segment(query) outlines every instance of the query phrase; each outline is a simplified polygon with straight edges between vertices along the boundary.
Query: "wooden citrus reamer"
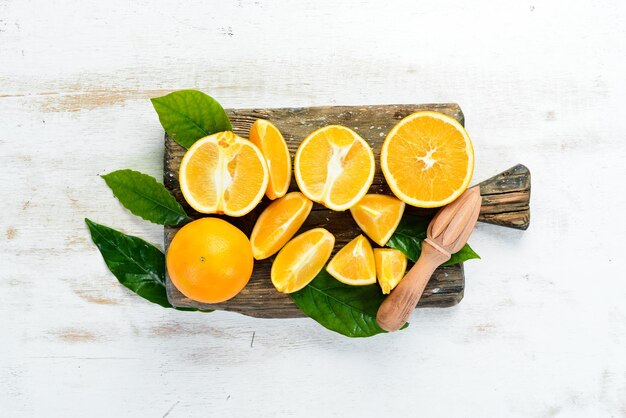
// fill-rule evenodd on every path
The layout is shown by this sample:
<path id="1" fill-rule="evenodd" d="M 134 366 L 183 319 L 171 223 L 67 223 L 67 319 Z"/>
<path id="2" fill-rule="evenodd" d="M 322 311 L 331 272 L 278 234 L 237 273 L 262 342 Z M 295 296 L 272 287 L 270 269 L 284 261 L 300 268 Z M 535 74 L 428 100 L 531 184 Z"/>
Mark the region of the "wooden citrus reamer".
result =
<path id="1" fill-rule="evenodd" d="M 396 331 L 402 327 L 415 307 L 435 269 L 451 258 L 451 254 L 458 252 L 466 243 L 477 222 L 481 206 L 480 187 L 474 187 L 467 190 L 455 201 L 439 210 L 429 224 L 427 231 L 427 236 L 422 245 L 422 250 L 419 258 L 400 283 L 382 303 L 377 312 L 377 323 L 384 329 L 388 331 Z"/>

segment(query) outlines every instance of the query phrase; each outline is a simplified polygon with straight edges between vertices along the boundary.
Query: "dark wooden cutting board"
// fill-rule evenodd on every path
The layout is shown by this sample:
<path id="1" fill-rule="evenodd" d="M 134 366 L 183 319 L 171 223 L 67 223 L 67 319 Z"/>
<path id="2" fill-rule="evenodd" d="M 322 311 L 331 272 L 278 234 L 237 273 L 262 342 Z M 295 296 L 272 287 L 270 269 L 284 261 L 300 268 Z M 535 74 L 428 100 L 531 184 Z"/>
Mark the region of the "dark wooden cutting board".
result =
<path id="1" fill-rule="evenodd" d="M 369 192 L 391 194 L 378 164 L 381 146 L 387 133 L 399 120 L 412 113 L 421 110 L 433 110 L 449 115 L 464 125 L 464 116 L 458 104 L 426 104 L 422 105 L 335 106 L 327 107 L 256 109 L 232 109 L 227 111 L 236 134 L 246 138 L 253 122 L 259 118 L 268 119 L 278 127 L 283 134 L 293 158 L 298 145 L 312 131 L 330 124 L 340 124 L 351 128 L 361 135 L 372 147 L 377 165 L 374 180 Z M 304 316 L 288 296 L 275 290 L 270 280 L 269 274 L 273 257 L 266 260 L 255 261 L 254 272 L 247 286 L 234 298 L 220 304 L 203 304 L 187 298 L 178 291 L 167 275 L 166 280 L 168 299 L 173 306 L 234 311 L 250 316 L 273 318 L 284 318 Z M 526 230 L 529 223 L 530 173 L 526 167 L 518 165 L 482 183 L 481 192 L 483 199 L 480 221 Z M 438 268 L 431 279 L 417 307 L 445 307 L 454 305 L 462 299 L 464 290 L 464 274 L 462 264 Z M 315 227 L 324 227 L 336 236 L 335 252 L 361 232 L 348 211 L 335 212 L 315 203 L 312 211 L 299 233 Z M 178 172 L 180 163 L 185 150 L 166 135 L 165 140 L 164 171 L 164 183 L 193 219 L 204 216 L 194 211 L 184 200 L 178 182 Z M 249 236 L 255 221 L 270 201 L 265 197 L 257 208 L 242 218 L 222 217 L 241 229 Z M 179 228 L 165 227 L 165 250 Z M 415 208 L 407 206 L 407 211 L 430 216 L 434 211 Z M 289 191 L 297 190 L 297 185 L 293 177 Z"/>

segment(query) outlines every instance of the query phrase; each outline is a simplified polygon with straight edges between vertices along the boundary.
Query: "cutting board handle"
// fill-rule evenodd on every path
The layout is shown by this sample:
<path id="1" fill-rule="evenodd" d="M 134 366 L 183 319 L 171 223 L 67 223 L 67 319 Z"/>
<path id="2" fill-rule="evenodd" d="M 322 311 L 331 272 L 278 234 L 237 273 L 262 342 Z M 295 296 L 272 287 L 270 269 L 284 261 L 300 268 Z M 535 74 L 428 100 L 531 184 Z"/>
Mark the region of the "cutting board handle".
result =
<path id="1" fill-rule="evenodd" d="M 530 201 L 531 179 L 530 170 L 522 164 L 518 164 L 484 181 L 479 184 L 482 198 L 482 205 L 479 218 L 479 221 L 524 230 L 528 229 L 530 222 Z"/>

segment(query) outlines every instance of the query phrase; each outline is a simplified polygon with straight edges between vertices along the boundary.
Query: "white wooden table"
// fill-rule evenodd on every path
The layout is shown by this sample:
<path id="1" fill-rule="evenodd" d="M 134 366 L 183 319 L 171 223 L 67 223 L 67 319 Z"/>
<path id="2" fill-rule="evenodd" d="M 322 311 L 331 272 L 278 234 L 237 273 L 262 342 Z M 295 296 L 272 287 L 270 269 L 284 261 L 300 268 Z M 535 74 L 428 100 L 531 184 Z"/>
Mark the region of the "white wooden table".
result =
<path id="1" fill-rule="evenodd" d="M 626 263 L 623 251 L 625 196 L 626 3 L 622 1 L 445 1 L 435 2 L 329 1 L 90 1 L 0 0 L 0 416 L 7 417 L 37 416 L 172 417 L 419 416 L 464 417 L 626 417 Z M 476 150 L 476 180 L 482 180 L 521 161 L 533 171 L 532 226 L 525 232 L 481 224 L 470 241 L 484 259 L 466 264 L 466 297 L 456 308 L 417 310 L 408 331 L 354 341 L 327 331 L 312 320 L 260 320 L 222 312 L 207 314 L 172 311 L 145 302 L 118 284 L 91 243 L 82 218 L 88 217 L 162 245 L 162 228 L 137 219 L 119 205 L 98 175 L 127 166 L 159 177 L 162 170 L 162 129 L 148 99 L 181 88 L 199 88 L 230 107 L 441 102 L 456 101 L 462 105 Z"/>

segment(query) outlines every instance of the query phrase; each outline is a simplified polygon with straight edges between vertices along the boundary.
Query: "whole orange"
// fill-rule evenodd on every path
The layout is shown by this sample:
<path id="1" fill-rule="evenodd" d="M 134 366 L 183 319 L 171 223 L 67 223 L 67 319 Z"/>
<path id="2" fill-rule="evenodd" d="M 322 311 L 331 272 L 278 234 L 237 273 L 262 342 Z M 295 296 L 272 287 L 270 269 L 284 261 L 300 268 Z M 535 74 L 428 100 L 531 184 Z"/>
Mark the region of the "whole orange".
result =
<path id="1" fill-rule="evenodd" d="M 189 223 L 180 229 L 172 240 L 167 253 L 166 262 L 169 275 L 176 288 L 186 296 L 196 301 L 207 303 L 217 303 L 225 301 L 235 296 L 246 286 L 252 273 L 253 267 L 253 257 L 250 241 L 242 231 L 224 220 L 217 218 L 208 217 L 199 219 Z"/>

